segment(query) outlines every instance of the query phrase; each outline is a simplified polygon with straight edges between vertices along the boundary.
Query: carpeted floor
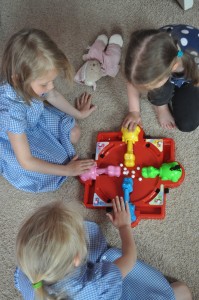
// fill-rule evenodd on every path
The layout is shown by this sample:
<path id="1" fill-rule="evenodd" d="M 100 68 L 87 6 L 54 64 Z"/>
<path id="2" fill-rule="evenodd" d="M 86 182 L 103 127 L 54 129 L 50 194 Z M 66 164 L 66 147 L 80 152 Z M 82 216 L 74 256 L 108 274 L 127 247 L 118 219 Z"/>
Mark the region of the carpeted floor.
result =
<path id="1" fill-rule="evenodd" d="M 47 0 L 1 0 L 0 9 L 1 18 L 0 23 L 0 58 L 6 40 L 16 31 L 26 26 L 40 28 L 46 31 L 59 45 L 64 51 L 76 69 L 82 65 L 82 55 L 87 46 L 93 42 L 99 33 L 106 33 L 110 36 L 114 32 L 119 31 L 124 37 L 123 59 L 130 32 L 139 28 L 158 27 L 171 23 L 183 23 L 198 26 L 199 8 L 199 2 L 195 0 L 194 7 L 190 10 L 184 12 L 175 0 L 100 0 Z M 199 185 L 199 128 L 191 133 L 182 133 L 177 130 L 164 130 L 159 127 L 153 109 L 144 98 L 141 103 L 144 128 L 145 134 L 157 137 L 170 137 L 174 139 L 176 144 L 176 160 L 182 163 L 186 171 L 186 177 L 184 183 L 179 187 L 170 191 L 167 197 L 166 218 L 162 220 L 143 220 L 136 228 L 132 230 L 136 240 L 139 258 L 156 267 L 166 275 L 186 282 L 191 289 L 195 300 L 199 300 L 199 276 L 198 272 L 199 258 L 199 223 L 198 219 L 199 203 L 198 199 Z M 81 205 L 83 194 L 83 188 L 75 178 L 70 178 L 57 192 L 41 194 L 31 194 L 18 191 L 7 182 L 4 178 L 0 177 L 0 278 L 0 299 L 4 300 L 13 299 L 21 299 L 19 295 L 14 289 L 13 274 L 15 267 L 15 257 L 14 250 L 16 233 L 20 223 L 28 213 L 37 207 L 50 201 L 59 199 L 80 210 L 85 217 L 101 224 L 109 242 L 113 245 L 120 246 L 120 242 L 117 232 L 105 218 L 104 211 L 88 210 Z M 100 131 L 112 131 L 119 130 L 122 121 L 127 111 L 127 98 L 124 78 L 121 71 L 116 78 L 105 77 L 98 82 L 96 91 L 76 84 L 69 90 L 64 84 L 59 84 L 62 92 L 72 103 L 76 97 L 86 90 L 93 94 L 93 103 L 98 106 L 98 110 L 89 118 L 80 122 L 82 129 L 82 138 L 76 150 L 81 157 L 90 157 L 95 151 L 95 142 L 96 134 Z"/>

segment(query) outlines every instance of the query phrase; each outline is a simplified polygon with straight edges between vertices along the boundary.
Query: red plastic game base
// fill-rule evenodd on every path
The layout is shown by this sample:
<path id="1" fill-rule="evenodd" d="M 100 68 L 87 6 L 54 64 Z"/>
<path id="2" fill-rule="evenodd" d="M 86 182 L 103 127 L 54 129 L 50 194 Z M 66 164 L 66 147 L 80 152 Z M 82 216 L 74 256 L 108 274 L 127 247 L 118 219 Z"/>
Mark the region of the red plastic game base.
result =
<path id="1" fill-rule="evenodd" d="M 135 156 L 135 166 L 133 167 L 124 169 L 124 157 L 127 147 L 126 143 L 122 142 L 122 132 L 100 132 L 97 137 L 96 154 L 95 160 L 98 168 L 105 168 L 110 165 L 121 166 L 122 171 L 120 177 L 109 177 L 108 175 L 104 174 L 97 176 L 96 180 L 80 181 L 85 185 L 84 198 L 84 205 L 88 208 L 106 208 L 111 206 L 110 200 L 116 196 L 123 196 L 122 184 L 124 177 L 133 177 L 133 191 L 130 195 L 130 200 L 135 206 L 135 211 L 136 221 L 132 223 L 132 227 L 135 227 L 141 219 L 163 219 L 165 216 L 166 194 L 169 188 L 173 188 L 179 186 L 184 179 L 185 174 L 184 169 L 180 164 L 182 171 L 182 175 L 178 182 L 173 182 L 169 180 L 163 181 L 160 177 L 152 178 L 143 178 L 141 172 L 142 167 L 152 166 L 159 169 L 163 162 L 164 163 L 175 161 L 175 145 L 173 140 L 169 138 L 144 138 L 144 133 L 142 129 L 141 130 L 138 137 L 138 141 L 133 146 L 133 152 Z M 128 172 L 128 175 L 122 174 Z"/>

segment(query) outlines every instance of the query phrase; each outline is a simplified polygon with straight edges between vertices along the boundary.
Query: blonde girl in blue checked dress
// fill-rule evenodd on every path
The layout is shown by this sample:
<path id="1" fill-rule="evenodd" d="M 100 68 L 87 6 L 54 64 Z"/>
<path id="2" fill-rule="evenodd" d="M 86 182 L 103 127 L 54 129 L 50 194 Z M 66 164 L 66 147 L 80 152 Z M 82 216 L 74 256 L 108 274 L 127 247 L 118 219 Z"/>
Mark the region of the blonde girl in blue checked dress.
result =
<path id="1" fill-rule="evenodd" d="M 30 192 L 43 192 L 52 191 L 58 189 L 68 176 L 76 176 L 86 171 L 93 165 L 93 161 L 88 159 L 84 160 L 79 160 L 72 145 L 78 142 L 80 135 L 80 130 L 74 119 L 82 119 L 87 117 L 94 111 L 96 107 L 92 105 L 90 95 L 84 93 L 77 101 L 77 109 L 70 104 L 54 87 L 54 81 L 58 75 L 62 75 L 70 80 L 72 79 L 71 67 L 65 55 L 49 37 L 46 33 L 41 30 L 35 29 L 23 29 L 12 36 L 8 42 L 2 58 L 0 92 L 0 173 L 12 184 L 19 189 Z M 48 105 L 43 101 L 47 100 Z"/>
<path id="2" fill-rule="evenodd" d="M 83 222 L 81 216 L 70 210 L 60 202 L 52 203 L 40 208 L 27 219 L 22 226 L 17 236 L 16 247 L 16 254 L 18 266 L 15 272 L 15 285 L 22 295 L 24 300 L 40 300 L 49 299 L 64 300 L 68 299 L 79 300 L 120 300 L 192 300 L 191 294 L 188 288 L 185 284 L 178 282 L 170 284 L 160 272 L 141 261 L 136 259 L 136 248 L 132 232 L 128 202 L 125 207 L 123 198 L 116 197 L 113 201 L 113 215 L 108 214 L 109 219 L 118 230 L 122 244 L 122 250 L 108 247 L 107 243 L 97 224 L 90 222 Z"/>

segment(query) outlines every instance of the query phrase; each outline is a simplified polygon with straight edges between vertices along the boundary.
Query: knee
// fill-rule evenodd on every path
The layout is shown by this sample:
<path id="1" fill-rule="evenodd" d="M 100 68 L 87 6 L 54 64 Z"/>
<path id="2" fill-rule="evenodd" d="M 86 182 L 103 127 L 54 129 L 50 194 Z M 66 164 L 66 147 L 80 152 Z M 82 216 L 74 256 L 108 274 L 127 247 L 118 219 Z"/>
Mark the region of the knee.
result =
<path id="1" fill-rule="evenodd" d="M 177 300 L 192 300 L 192 297 L 191 292 L 187 285 L 185 283 L 181 282 L 177 281 L 179 282 L 175 282 L 171 284 L 171 286 L 173 289 L 176 299 Z"/>
<path id="2" fill-rule="evenodd" d="M 81 135 L 81 131 L 79 126 L 80 125 L 76 124 L 71 131 L 71 142 L 72 144 L 76 144 L 79 140 Z"/>
<path id="3" fill-rule="evenodd" d="M 173 107 L 173 113 L 176 124 L 180 131 L 185 132 L 190 132 L 195 130 L 199 125 L 199 88 L 191 84 L 187 84 L 175 90 L 175 94 L 172 101 Z"/>
<path id="4" fill-rule="evenodd" d="M 195 130 L 195 129 L 199 126 L 195 124 L 190 122 L 190 119 L 187 123 L 186 121 L 178 122 L 180 121 L 176 122 L 176 125 L 180 131 L 185 132 L 191 132 Z"/>

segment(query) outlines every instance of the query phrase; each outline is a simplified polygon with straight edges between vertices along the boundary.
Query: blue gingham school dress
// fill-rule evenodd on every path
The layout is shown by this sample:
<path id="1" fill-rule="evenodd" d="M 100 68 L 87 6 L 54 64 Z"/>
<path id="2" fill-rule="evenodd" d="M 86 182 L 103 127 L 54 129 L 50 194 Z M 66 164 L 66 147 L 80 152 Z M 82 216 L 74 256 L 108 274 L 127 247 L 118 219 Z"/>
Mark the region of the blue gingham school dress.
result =
<path id="1" fill-rule="evenodd" d="M 36 99 L 32 99 L 31 105 L 26 104 L 23 100 L 8 83 L 0 85 L 0 172 L 12 185 L 21 190 L 29 192 L 44 192 L 53 191 L 59 188 L 66 179 L 66 176 L 58 176 L 29 171 L 22 168 L 17 160 L 8 138 L 7 131 L 18 134 L 25 133 L 27 136 L 31 152 L 33 156 L 48 162 L 56 164 L 65 164 L 71 160 L 75 155 L 75 151 L 70 140 L 70 133 L 75 124 L 74 118 L 66 114 L 51 106 L 45 106 L 41 100 Z"/>
<path id="2" fill-rule="evenodd" d="M 154 268 L 139 260 L 138 260 L 130 273 L 123 280 L 120 270 L 113 262 L 116 259 L 121 256 L 121 250 L 114 248 L 109 248 L 105 239 L 98 225 L 92 222 L 85 222 L 85 226 L 89 241 L 88 246 L 88 256 L 87 263 L 76 269 L 73 274 L 64 278 L 56 283 L 46 287 L 49 293 L 54 296 L 67 294 L 68 298 L 66 299 L 77 300 L 120 300 L 175 300 L 173 290 L 168 282 L 162 274 Z M 18 267 L 15 272 L 15 287 L 19 290 L 22 295 L 24 300 L 34 300 L 34 291 L 29 280 L 21 270 Z"/>

